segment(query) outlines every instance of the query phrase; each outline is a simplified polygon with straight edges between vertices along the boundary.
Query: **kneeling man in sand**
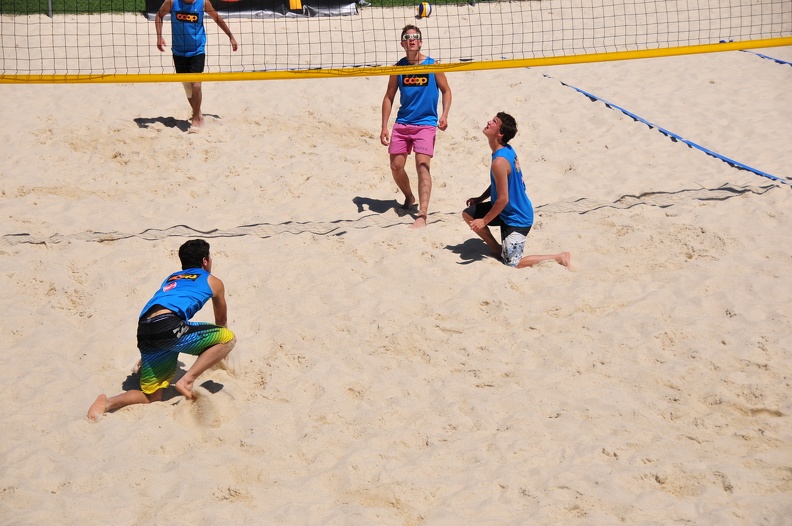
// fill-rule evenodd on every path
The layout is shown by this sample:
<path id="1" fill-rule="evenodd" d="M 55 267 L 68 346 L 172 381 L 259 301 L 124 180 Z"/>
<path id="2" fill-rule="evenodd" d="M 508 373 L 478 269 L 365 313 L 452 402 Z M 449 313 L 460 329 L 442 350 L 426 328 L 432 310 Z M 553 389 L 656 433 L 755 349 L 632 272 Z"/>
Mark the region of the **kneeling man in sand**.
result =
<path id="1" fill-rule="evenodd" d="M 134 404 L 148 403 L 161 400 L 163 391 L 171 382 L 175 374 L 179 352 L 198 356 L 195 362 L 174 387 L 188 399 L 193 398 L 193 384 L 201 374 L 227 356 L 237 342 L 234 333 L 225 327 L 227 320 L 227 308 L 223 282 L 211 274 L 212 264 L 209 244 L 200 238 L 185 242 L 179 249 L 182 270 L 173 273 L 165 279 L 159 289 L 143 309 L 139 317 L 137 333 L 137 342 L 140 353 L 140 390 L 130 390 L 109 398 L 104 394 L 99 395 L 88 411 L 88 420 L 98 421 L 104 413 Z M 211 297 L 216 324 L 189 321 Z"/>
<path id="2" fill-rule="evenodd" d="M 508 143 L 517 134 L 517 124 L 512 116 L 500 111 L 493 119 L 488 122 L 483 131 L 488 140 L 492 153 L 492 160 L 490 172 L 490 185 L 480 196 L 468 199 L 466 203 L 468 207 L 462 214 L 464 220 L 476 234 L 484 240 L 491 250 L 494 256 L 501 259 L 507 266 L 519 268 L 530 267 L 545 261 L 554 261 L 570 269 L 571 256 L 569 252 L 546 255 L 533 255 L 523 256 L 526 237 L 532 227 L 534 218 L 533 206 L 528 196 L 516 152 Z M 488 226 L 501 226 L 501 244 L 496 240 Z M 483 202 L 489 197 L 491 202 Z"/>

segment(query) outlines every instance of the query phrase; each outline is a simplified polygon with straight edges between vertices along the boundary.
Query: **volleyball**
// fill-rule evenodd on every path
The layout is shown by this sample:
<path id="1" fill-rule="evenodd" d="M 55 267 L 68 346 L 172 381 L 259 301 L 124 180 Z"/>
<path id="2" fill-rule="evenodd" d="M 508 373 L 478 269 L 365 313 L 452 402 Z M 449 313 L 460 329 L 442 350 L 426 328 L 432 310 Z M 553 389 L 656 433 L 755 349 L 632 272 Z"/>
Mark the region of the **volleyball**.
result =
<path id="1" fill-rule="evenodd" d="M 421 2 L 417 7 L 417 13 L 416 18 L 425 18 L 430 16 L 432 12 L 432 7 L 430 3 L 426 2 Z"/>

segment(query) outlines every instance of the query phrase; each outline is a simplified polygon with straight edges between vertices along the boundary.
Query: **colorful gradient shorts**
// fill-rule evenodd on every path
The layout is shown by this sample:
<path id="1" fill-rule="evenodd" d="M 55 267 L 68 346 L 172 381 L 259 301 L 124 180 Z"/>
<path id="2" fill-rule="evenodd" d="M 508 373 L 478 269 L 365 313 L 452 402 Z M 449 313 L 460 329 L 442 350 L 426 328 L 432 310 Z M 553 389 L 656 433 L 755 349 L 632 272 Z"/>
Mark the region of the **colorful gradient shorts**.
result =
<path id="1" fill-rule="evenodd" d="M 224 327 L 208 323 L 185 321 L 175 314 L 169 313 L 139 321 L 137 334 L 138 348 L 141 354 L 140 385 L 142 391 L 147 394 L 151 394 L 160 389 L 167 387 L 173 379 L 178 361 L 178 354 L 183 353 L 197 356 L 214 345 L 230 342 L 234 337 L 233 332 Z"/>

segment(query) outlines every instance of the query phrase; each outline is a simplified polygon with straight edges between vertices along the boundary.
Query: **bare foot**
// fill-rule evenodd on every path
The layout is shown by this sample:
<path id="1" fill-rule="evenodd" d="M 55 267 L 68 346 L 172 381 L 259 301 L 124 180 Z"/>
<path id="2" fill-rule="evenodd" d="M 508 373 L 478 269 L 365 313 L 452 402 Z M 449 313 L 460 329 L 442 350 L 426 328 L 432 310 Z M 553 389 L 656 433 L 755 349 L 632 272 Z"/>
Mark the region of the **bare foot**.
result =
<path id="1" fill-rule="evenodd" d="M 571 265 L 571 256 L 570 252 L 564 252 L 560 254 L 561 255 L 557 258 L 557 262 L 565 267 L 569 270 L 573 270 L 572 266 Z"/>
<path id="2" fill-rule="evenodd" d="M 413 206 L 415 205 L 415 199 L 413 195 L 412 195 L 408 197 L 407 196 L 402 206 L 403 211 L 404 210 L 408 210 Z"/>
<path id="3" fill-rule="evenodd" d="M 204 119 L 202 115 L 197 116 L 199 117 L 193 117 L 191 123 L 188 133 L 198 133 L 201 129 L 204 123 Z"/>
<path id="4" fill-rule="evenodd" d="M 107 399 L 106 395 L 102 394 L 101 393 L 90 407 L 87 414 L 88 419 L 95 422 L 100 420 L 107 408 L 108 399 Z"/>
<path id="5" fill-rule="evenodd" d="M 424 215 L 419 215 L 413 224 L 408 227 L 408 228 L 413 229 L 417 229 L 425 227 L 427 224 L 426 216 Z"/>
<path id="6" fill-rule="evenodd" d="M 192 389 L 194 381 L 186 381 L 183 376 L 174 386 L 185 398 L 189 399 L 193 399 L 193 391 Z"/>

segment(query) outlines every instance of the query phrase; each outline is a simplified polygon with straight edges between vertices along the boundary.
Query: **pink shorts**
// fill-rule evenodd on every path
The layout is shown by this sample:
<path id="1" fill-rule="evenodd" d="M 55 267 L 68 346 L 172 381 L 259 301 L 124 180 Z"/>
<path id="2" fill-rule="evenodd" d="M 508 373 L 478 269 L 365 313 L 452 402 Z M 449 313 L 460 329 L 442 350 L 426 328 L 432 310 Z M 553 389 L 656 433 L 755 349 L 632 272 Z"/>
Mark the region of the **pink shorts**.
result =
<path id="1" fill-rule="evenodd" d="M 408 125 L 395 123 L 392 130 L 391 138 L 388 150 L 389 154 L 410 154 L 413 150 L 417 153 L 433 157 L 436 134 L 436 127 L 424 125 Z"/>

